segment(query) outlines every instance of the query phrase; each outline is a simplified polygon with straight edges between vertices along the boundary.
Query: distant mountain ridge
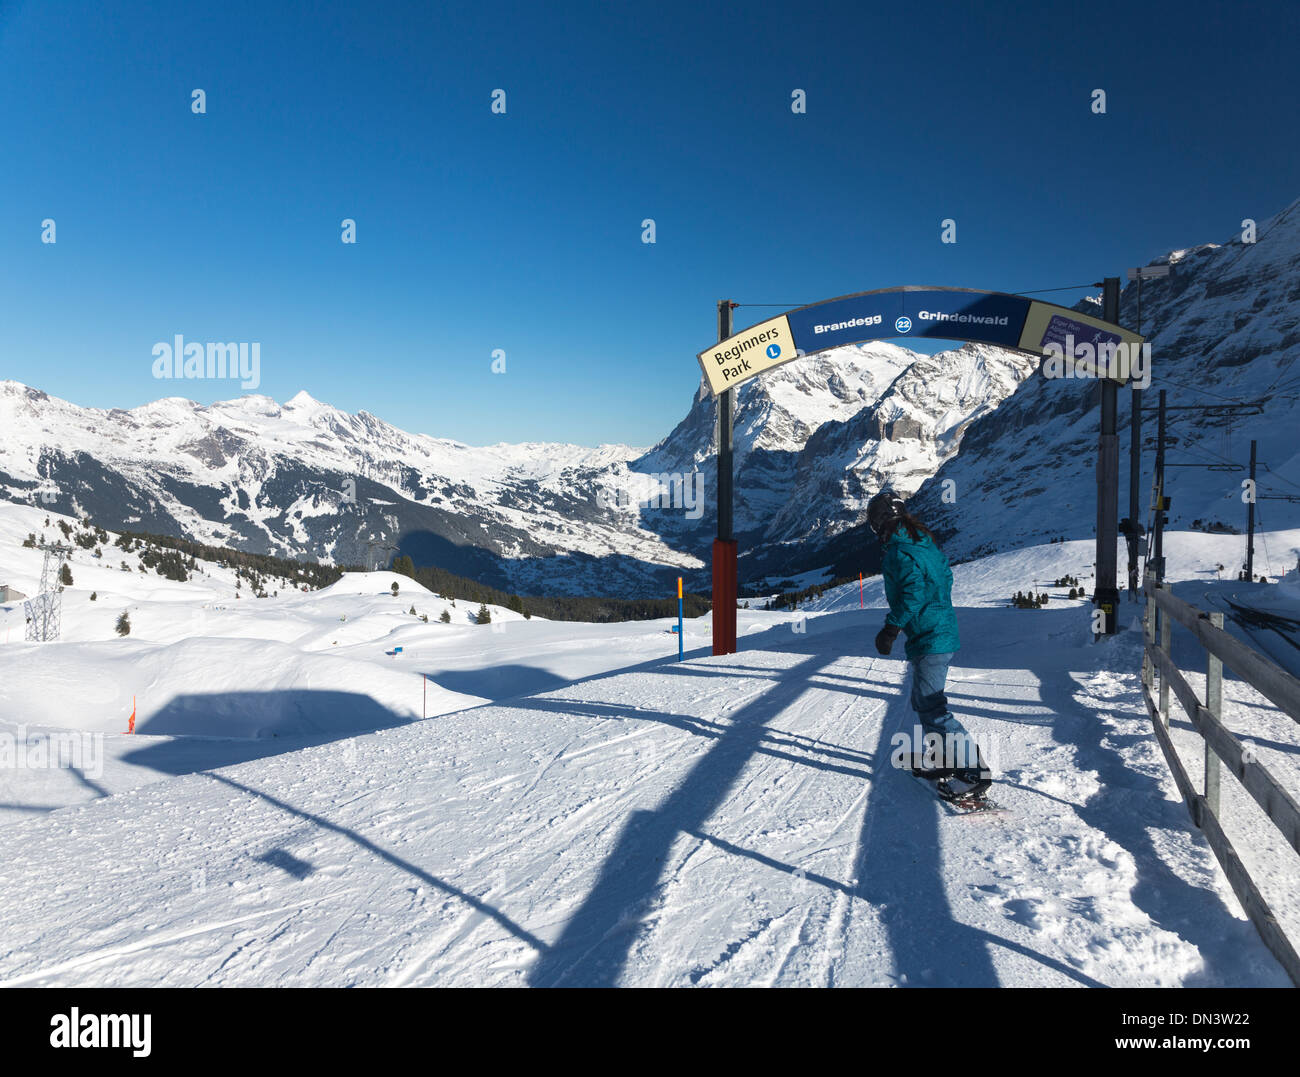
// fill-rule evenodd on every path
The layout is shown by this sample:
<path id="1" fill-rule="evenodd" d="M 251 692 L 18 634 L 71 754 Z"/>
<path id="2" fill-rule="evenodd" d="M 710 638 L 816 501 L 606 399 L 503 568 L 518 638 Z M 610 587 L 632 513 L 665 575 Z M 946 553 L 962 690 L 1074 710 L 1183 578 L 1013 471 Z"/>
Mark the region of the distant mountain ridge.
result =
<path id="1" fill-rule="evenodd" d="M 300 393 L 282 404 L 257 394 L 206 406 L 172 396 L 132 410 L 83 408 L 9 380 L 0 384 L 0 497 L 29 503 L 44 496 L 56 511 L 89 516 L 108 530 L 137 530 L 330 563 L 375 565 L 395 551 L 511 593 L 643 597 L 663 594 L 678 574 L 706 589 L 715 510 L 715 401 L 701 389 L 676 427 L 656 446 L 529 444 L 478 447 L 401 430 L 364 411 L 353 415 Z M 876 546 L 863 521 L 866 501 L 885 484 L 900 490 L 942 535 L 951 557 L 963 559 L 1057 536 L 1088 537 L 1095 519 L 1096 383 L 1043 378 L 1036 357 L 971 343 L 927 357 L 886 341 L 835 349 L 782 366 L 740 386 L 736 403 L 736 519 L 743 580 L 828 567 L 845 575 L 872 569 Z M 1230 417 L 1171 412 L 1171 463 L 1243 461 L 1252 435 L 1260 440 L 1261 491 L 1299 493 L 1300 214 L 1295 203 L 1261 226 L 1257 244 L 1206 244 L 1167 254 L 1175 274 L 1143 284 L 1141 321 L 1153 344 L 1156 377 L 1145 404 L 1164 386 L 1172 403 L 1261 397 L 1257 415 Z M 1242 516 L 1237 474 L 1171 468 L 1174 523 Z M 657 479 L 700 473 L 704 505 L 654 502 Z M 1300 507 L 1275 499 L 1258 505 L 1262 524 L 1300 526 Z M 1120 321 L 1136 326 L 1136 287 L 1124 288 Z M 1126 455 L 1128 392 L 1121 389 L 1120 432 Z M 1121 516 L 1127 513 L 1127 455 L 1121 469 Z"/>
<path id="2" fill-rule="evenodd" d="M 16 502 L 48 496 L 51 509 L 90 516 L 107 529 L 143 530 L 251 550 L 343 564 L 375 564 L 394 544 L 415 560 L 520 593 L 659 594 L 678 573 L 702 581 L 714 522 L 714 400 L 699 393 L 683 421 L 656 448 L 532 444 L 477 447 L 402 431 L 366 412 L 352 415 L 300 393 L 282 405 L 257 394 L 207 406 L 173 397 L 127 411 L 83 408 L 12 381 L 0 383 L 0 492 Z M 749 542 L 799 542 L 856 521 L 877 473 L 912 487 L 957 447 L 965 424 L 1009 393 L 1030 367 L 1022 356 L 969 346 L 934 358 L 884 343 L 844 348 L 793 363 L 741 387 L 736 414 L 739 523 Z M 705 503 L 695 510 L 653 503 L 658 476 L 701 474 Z"/>

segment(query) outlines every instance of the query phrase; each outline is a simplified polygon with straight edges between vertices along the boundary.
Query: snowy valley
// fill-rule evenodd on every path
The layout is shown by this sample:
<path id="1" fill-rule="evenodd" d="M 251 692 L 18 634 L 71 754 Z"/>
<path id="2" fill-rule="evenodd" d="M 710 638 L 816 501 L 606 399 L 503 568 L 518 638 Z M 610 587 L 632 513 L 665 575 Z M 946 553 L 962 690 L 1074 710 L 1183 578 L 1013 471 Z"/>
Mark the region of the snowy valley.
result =
<path id="1" fill-rule="evenodd" d="M 708 617 L 687 621 L 683 663 L 666 620 L 595 626 L 524 619 L 497 607 L 483 626 L 462 608 L 442 624 L 443 601 L 390 572 L 353 574 L 322 590 L 237 599 L 231 574 L 210 563 L 184 584 L 73 553 L 61 644 L 22 643 L 22 603 L 0 604 L 0 739 L 14 756 L 0 774 L 0 985 L 924 985 L 1112 986 L 1285 985 L 1287 978 L 1256 936 L 1174 789 L 1139 702 L 1137 630 L 1094 644 L 1087 601 L 1068 599 L 1052 579 L 1087 572 L 1089 542 L 1043 544 L 957 566 L 954 597 L 964 642 L 948 684 L 951 705 L 991 753 L 1009 817 L 953 818 L 890 760 L 894 738 L 911 727 L 904 660 L 870 649 L 885 606 L 880 579 L 831 591 L 798 612 L 740 611 L 740 654 L 711 657 Z M 1293 781 L 1300 778 L 1297 730 L 1233 680 L 1226 688 L 1232 726 Z M 1271 848 L 1250 802 L 1231 801 L 1225 814 L 1265 870 L 1271 901 L 1293 931 L 1300 920 L 1294 865 Z M 1216 564 L 1234 557 L 1240 537 L 1171 533 L 1171 575 L 1191 602 L 1218 585 Z M 45 510 L 0 504 L 0 578 L 33 589 L 41 557 L 21 540 L 44 525 Z M 1006 596 L 1032 582 L 1054 595 L 1043 611 L 1012 610 Z M 1198 742 L 1185 724 L 1175 731 L 1193 760 Z M 1300 543 L 1295 530 L 1268 535 L 1276 547 Z M 134 626 L 124 638 L 112 626 L 124 609 Z"/>

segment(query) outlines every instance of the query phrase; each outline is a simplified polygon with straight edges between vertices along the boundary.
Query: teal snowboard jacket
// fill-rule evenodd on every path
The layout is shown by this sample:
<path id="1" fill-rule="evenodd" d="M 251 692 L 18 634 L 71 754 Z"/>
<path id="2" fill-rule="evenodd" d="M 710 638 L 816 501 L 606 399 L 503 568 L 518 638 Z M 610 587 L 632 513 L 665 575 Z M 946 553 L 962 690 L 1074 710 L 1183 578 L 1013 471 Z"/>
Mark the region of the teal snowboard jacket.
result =
<path id="1" fill-rule="evenodd" d="M 946 557 L 929 536 L 922 532 L 913 540 L 905 525 L 899 525 L 884 545 L 882 572 L 886 597 L 890 608 L 885 623 L 902 629 L 907 638 L 905 652 L 908 659 L 928 654 L 956 652 L 960 645 L 957 622 L 951 602 L 952 573 Z"/>

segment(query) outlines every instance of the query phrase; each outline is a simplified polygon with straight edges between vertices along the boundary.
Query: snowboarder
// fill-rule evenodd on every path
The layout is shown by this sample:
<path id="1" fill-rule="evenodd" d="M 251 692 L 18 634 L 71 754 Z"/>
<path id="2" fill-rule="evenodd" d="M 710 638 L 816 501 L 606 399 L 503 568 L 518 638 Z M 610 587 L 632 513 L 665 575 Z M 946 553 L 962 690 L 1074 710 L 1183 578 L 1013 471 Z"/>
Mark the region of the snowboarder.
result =
<path id="1" fill-rule="evenodd" d="M 951 800 L 981 797 L 993 780 L 973 738 L 948 709 L 945 687 L 949 665 L 960 644 L 957 622 L 951 602 L 952 572 L 930 529 L 907 511 L 904 501 L 888 488 L 875 495 L 867 506 L 867 522 L 881 543 L 883 553 L 882 574 L 890 611 L 875 641 L 877 652 L 888 656 L 900 631 L 906 634 L 905 653 L 911 667 L 910 701 L 919 718 L 925 744 L 913 752 L 913 773 L 937 780 L 939 796 Z M 932 752 L 937 740 L 945 757 L 935 761 Z"/>

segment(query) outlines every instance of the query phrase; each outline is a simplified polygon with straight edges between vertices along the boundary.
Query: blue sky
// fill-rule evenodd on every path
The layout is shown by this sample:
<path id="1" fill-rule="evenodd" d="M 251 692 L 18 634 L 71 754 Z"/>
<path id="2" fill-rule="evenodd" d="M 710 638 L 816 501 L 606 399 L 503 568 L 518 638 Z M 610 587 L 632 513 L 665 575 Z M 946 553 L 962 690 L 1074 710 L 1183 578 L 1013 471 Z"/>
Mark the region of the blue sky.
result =
<path id="1" fill-rule="evenodd" d="M 1245 216 L 1263 220 L 1300 195 L 1294 4 L 1092 4 L 1082 13 L 1038 4 L 555 4 L 129 3 L 0 3 L 0 373 L 85 405 L 128 407 L 173 394 L 208 402 L 240 395 L 238 384 L 154 379 L 152 345 L 167 340 L 261 342 L 261 392 L 283 401 L 301 389 L 350 411 L 365 409 L 406 429 L 477 443 L 529 440 L 653 444 L 682 416 L 700 379 L 694 355 L 714 340 L 717 299 L 793 305 L 895 284 L 928 284 L 1019 291 L 1093 282 L 1173 248 L 1231 237 Z M 342 218 L 357 220 L 357 244 L 340 243 Z M 942 219 L 957 221 L 957 244 L 940 243 Z M 777 312 L 740 308 L 737 328 Z M 207 91 L 207 114 L 191 113 L 192 89 Z M 1093 88 L 1107 91 L 1106 115 L 1090 111 Z M 793 89 L 807 91 L 807 114 L 791 113 Z M 57 221 L 57 244 L 41 243 L 43 219 Z M 641 243 L 642 219 L 656 220 L 657 243 Z M 490 112 L 495 88 L 507 91 L 505 116 Z M 493 350 L 505 350 L 506 374 L 491 373 Z M 1043 297 L 1070 304 L 1083 291 Z"/>

